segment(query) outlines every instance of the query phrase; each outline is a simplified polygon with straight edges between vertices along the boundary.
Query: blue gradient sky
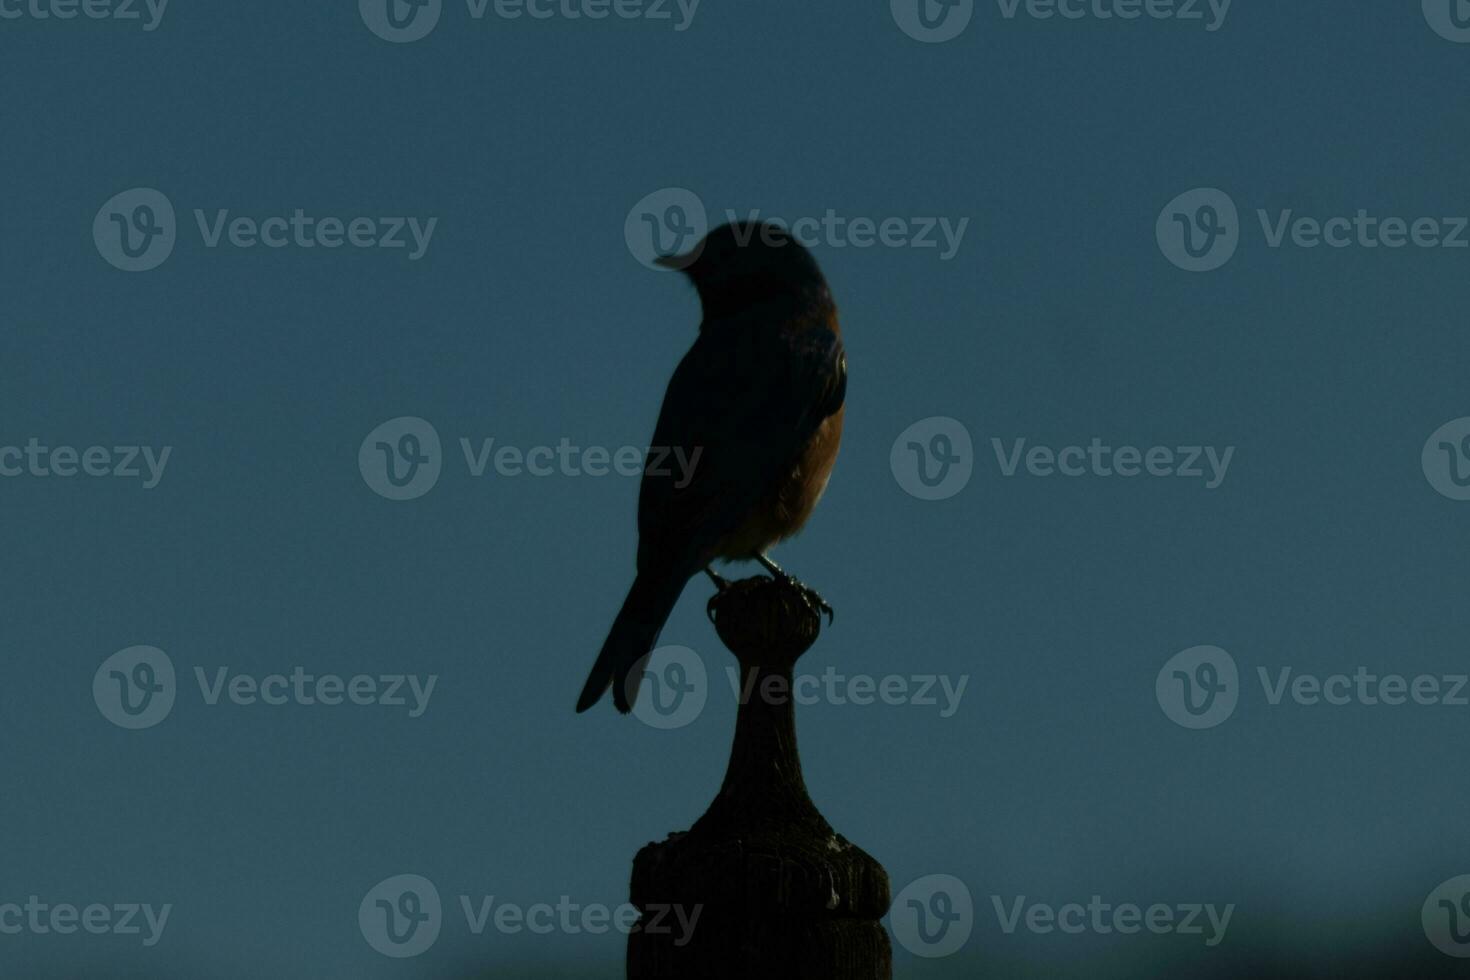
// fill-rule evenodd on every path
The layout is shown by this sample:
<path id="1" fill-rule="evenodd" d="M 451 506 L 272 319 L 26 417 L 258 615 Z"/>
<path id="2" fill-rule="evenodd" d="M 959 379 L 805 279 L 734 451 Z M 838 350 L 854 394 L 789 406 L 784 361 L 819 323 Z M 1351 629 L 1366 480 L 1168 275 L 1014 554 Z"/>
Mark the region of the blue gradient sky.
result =
<path id="1" fill-rule="evenodd" d="M 1469 49 L 1432 33 L 1417 4 L 1235 3 L 1221 31 L 1170 21 L 1008 20 L 986 2 L 959 38 L 931 46 L 904 36 L 885 3 L 704 1 L 688 31 L 647 21 L 474 20 L 455 2 L 424 41 L 394 46 L 369 33 L 351 2 L 272 9 L 175 1 L 156 32 L 114 22 L 0 21 L 0 165 L 8 178 L 0 235 L 0 444 L 173 446 L 164 480 L 4 478 L 3 640 L 0 901 L 173 903 L 166 938 L 151 950 L 126 937 L 0 935 L 5 976 L 405 978 L 616 975 L 622 936 L 470 935 L 452 912 L 434 949 L 411 961 L 380 957 L 357 930 L 357 904 L 384 877 L 421 873 L 447 898 L 620 904 L 636 849 L 695 820 L 720 784 L 735 711 L 696 580 L 663 635 L 700 653 L 716 681 L 701 717 L 675 732 L 571 705 L 632 575 L 635 479 L 468 476 L 456 442 L 637 446 L 649 438 L 666 378 L 696 333 L 697 299 L 684 283 L 640 266 L 623 239 L 628 209 L 660 187 L 691 188 L 712 212 L 971 219 L 954 259 L 915 249 L 817 247 L 842 312 L 851 375 L 844 451 L 811 527 L 775 556 L 833 602 L 838 619 L 803 663 L 815 673 L 970 675 L 960 709 L 815 704 L 798 712 L 809 788 L 835 827 L 883 861 L 898 888 L 927 873 L 958 875 L 976 896 L 976 932 L 961 954 L 932 962 L 896 951 L 901 976 L 940 977 L 1003 961 L 1018 975 L 1104 976 L 1102 966 L 1166 958 L 1193 971 L 1278 948 L 1320 965 L 1427 948 L 1418 908 L 1437 883 L 1470 870 L 1463 818 L 1470 794 L 1456 759 L 1470 708 L 1268 705 L 1254 670 L 1467 672 L 1464 542 L 1470 507 L 1434 493 L 1419 465 L 1430 432 L 1465 414 L 1470 251 L 1268 248 L 1254 211 L 1415 216 L 1470 214 Z M 1084 903 L 1095 892 L 1112 901 L 1237 903 L 1229 939 L 1214 951 L 1186 938 L 1003 935 L 988 896 Z M 204 248 L 191 209 L 251 214 L 438 216 L 432 247 L 417 263 L 394 251 Z M 1228 480 L 1211 492 L 1190 480 L 1001 477 L 989 440 L 1083 445 L 1095 436 L 1111 444 L 1236 446 Z M 439 675 L 430 710 L 205 705 L 190 673 L 227 665 L 234 671 Z M 1160 208 L 1190 187 L 1221 187 L 1240 205 L 1245 239 L 1224 269 L 1192 275 L 1168 264 L 1153 237 Z M 124 275 L 100 259 L 90 229 L 103 201 L 135 186 L 161 189 L 180 211 L 180 243 L 158 270 Z M 183 680 L 174 713 L 154 729 L 124 732 L 99 714 L 90 685 L 103 659 L 136 643 L 166 650 Z M 1170 723 L 1153 694 L 1167 658 L 1199 643 L 1222 646 L 1239 662 L 1246 690 L 1227 724 L 1196 733 Z M 446 444 L 443 476 L 423 498 L 391 503 L 364 485 L 357 448 L 374 426 L 404 414 L 429 419 Z M 958 496 L 930 503 L 903 492 L 888 463 L 898 433 L 932 415 L 960 419 L 975 440 L 974 478 Z"/>

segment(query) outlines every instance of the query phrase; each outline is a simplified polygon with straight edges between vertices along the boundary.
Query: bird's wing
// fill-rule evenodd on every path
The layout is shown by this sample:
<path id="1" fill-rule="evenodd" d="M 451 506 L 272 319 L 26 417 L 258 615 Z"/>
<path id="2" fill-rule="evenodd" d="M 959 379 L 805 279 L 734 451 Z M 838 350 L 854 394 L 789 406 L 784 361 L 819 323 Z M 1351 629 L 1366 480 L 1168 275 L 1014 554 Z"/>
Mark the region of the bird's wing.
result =
<path id="1" fill-rule="evenodd" d="M 739 525 L 782 473 L 792 465 L 822 422 L 842 406 L 846 387 L 846 357 L 838 334 L 823 325 L 783 334 L 741 323 L 705 331 L 677 368 L 668 386 L 642 483 L 639 503 L 640 569 L 655 559 L 688 566 L 706 560 L 705 549 Z M 678 449 L 692 466 L 687 474 L 671 451 L 655 473 L 660 450 Z"/>

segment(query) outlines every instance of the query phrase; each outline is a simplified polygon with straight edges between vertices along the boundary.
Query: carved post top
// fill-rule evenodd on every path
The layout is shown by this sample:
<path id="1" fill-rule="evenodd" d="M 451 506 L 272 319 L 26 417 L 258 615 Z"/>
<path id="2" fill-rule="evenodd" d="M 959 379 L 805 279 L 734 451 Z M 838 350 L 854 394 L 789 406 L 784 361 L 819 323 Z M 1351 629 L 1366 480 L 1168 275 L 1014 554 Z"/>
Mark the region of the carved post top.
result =
<path id="1" fill-rule="evenodd" d="M 815 642 L 821 630 L 821 616 L 794 586 L 765 577 L 755 577 L 736 582 L 710 600 L 711 618 L 722 641 L 743 665 L 790 669 Z"/>

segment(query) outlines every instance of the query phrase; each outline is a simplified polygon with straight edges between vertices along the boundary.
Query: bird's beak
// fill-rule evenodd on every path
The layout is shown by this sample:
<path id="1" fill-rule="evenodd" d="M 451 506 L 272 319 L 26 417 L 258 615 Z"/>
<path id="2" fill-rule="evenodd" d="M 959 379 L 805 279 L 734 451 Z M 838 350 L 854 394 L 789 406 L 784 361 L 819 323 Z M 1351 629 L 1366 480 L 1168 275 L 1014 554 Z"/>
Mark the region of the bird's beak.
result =
<path id="1" fill-rule="evenodd" d="M 686 253 L 681 255 L 670 255 L 660 256 L 654 259 L 654 264 L 661 268 L 678 271 L 685 271 L 695 258 L 693 254 Z"/>
<path id="2" fill-rule="evenodd" d="M 695 242 L 694 248 L 678 256 L 660 256 L 652 262 L 662 269 L 672 269 L 687 276 L 694 272 L 694 265 L 704 253 L 704 241 Z"/>

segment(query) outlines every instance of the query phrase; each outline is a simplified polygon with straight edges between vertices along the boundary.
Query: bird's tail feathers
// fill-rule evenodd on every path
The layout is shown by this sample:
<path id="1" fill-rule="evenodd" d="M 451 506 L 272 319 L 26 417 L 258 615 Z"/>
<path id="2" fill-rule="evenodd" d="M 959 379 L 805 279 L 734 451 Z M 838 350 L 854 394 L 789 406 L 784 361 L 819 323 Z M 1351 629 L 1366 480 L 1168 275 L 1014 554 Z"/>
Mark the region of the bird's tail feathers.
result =
<path id="1" fill-rule="evenodd" d="M 633 669 L 653 648 L 687 581 L 687 576 L 662 574 L 656 577 L 641 573 L 635 580 L 611 628 L 581 693 L 576 709 L 579 713 L 588 709 L 600 699 L 610 685 L 613 690 L 613 699 L 618 711 L 628 714 L 636 697 L 642 674 Z"/>

